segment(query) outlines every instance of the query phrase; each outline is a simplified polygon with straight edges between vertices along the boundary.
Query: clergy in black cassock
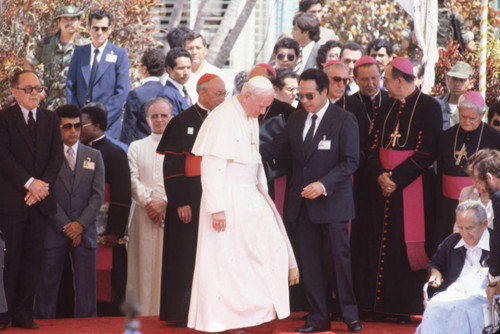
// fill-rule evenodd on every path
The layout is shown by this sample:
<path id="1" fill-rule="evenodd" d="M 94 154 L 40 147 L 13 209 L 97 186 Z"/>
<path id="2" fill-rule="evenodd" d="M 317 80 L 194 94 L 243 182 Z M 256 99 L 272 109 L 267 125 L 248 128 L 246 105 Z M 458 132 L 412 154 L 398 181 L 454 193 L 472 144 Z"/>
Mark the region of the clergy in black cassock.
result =
<path id="1" fill-rule="evenodd" d="M 165 189 L 168 200 L 165 223 L 162 265 L 161 299 L 160 304 L 160 320 L 167 321 L 175 321 L 177 326 L 186 326 L 189 308 L 197 245 L 198 225 L 201 196 L 202 192 L 200 174 L 201 157 L 196 157 L 190 153 L 199 130 L 208 113 L 223 101 L 226 93 L 224 83 L 221 78 L 213 74 L 205 74 L 198 80 L 197 89 L 199 96 L 198 102 L 172 119 L 165 130 L 156 152 L 164 155 L 163 173 Z"/>
<path id="2" fill-rule="evenodd" d="M 392 98 L 382 105 L 381 109 L 375 120 L 373 130 L 369 136 L 366 150 L 367 166 L 366 170 L 370 179 L 366 191 L 370 191 L 369 214 L 370 224 L 365 224 L 367 255 L 364 259 L 364 263 L 357 268 L 360 272 L 358 286 L 360 308 L 366 310 L 388 315 L 396 315 L 402 324 L 410 321 L 409 315 L 422 313 L 422 286 L 425 282 L 428 257 L 424 245 L 428 228 L 432 223 L 434 213 L 433 202 L 435 176 L 433 166 L 437 152 L 438 138 L 441 131 L 442 118 L 439 104 L 431 97 L 421 92 L 415 85 L 411 62 L 403 58 L 396 58 L 386 67 L 384 82 Z"/>
<path id="3" fill-rule="evenodd" d="M 440 138 L 438 157 L 438 175 L 439 179 L 437 196 L 438 202 L 436 228 L 434 235 L 435 239 L 432 243 L 432 250 L 436 249 L 438 244 L 453 232 L 453 227 L 455 220 L 455 211 L 462 188 L 472 185 L 472 181 L 466 172 L 465 167 L 468 158 L 480 149 L 489 148 L 500 150 L 500 131 L 481 121 L 484 114 L 484 101 L 480 93 L 471 91 L 464 94 L 460 97 L 458 106 L 459 114 L 459 123 L 443 132 Z"/>

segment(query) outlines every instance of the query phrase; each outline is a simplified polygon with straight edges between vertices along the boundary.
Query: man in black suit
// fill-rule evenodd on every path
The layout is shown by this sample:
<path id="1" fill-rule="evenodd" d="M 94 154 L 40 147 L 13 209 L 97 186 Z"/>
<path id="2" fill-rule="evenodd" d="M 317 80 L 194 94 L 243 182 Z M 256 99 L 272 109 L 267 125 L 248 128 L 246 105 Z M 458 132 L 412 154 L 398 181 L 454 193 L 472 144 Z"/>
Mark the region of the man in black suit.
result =
<path id="1" fill-rule="evenodd" d="M 12 326 L 35 330 L 38 326 L 33 320 L 33 305 L 36 286 L 40 274 L 44 232 L 47 216 L 56 212 L 56 204 L 53 188 L 63 161 L 62 141 L 57 116 L 53 113 L 37 107 L 40 101 L 40 94 L 44 88 L 33 71 L 22 71 L 14 74 L 11 80 L 12 93 L 17 104 L 0 112 L 0 227 L 5 236 L 7 250 L 5 256 L 5 289 L 9 311 L 0 314 L 0 330 L 4 330 L 12 320 Z"/>
<path id="2" fill-rule="evenodd" d="M 343 317 L 350 331 L 359 331 L 363 328 L 359 321 L 357 306 L 352 287 L 349 243 L 348 236 L 348 220 L 355 217 L 351 179 L 351 175 L 357 170 L 359 159 L 359 149 L 358 126 L 354 115 L 331 104 L 328 99 L 329 78 L 323 71 L 316 69 L 308 69 L 302 74 L 300 80 L 300 96 L 303 109 L 291 114 L 283 132 L 278 135 L 272 143 L 261 146 L 261 153 L 265 160 L 270 160 L 286 153 L 291 156 L 292 172 L 286 196 L 285 209 L 285 221 L 289 222 L 295 231 L 299 249 L 300 268 L 311 310 L 304 325 L 296 329 L 297 332 L 308 333 L 330 330 L 328 302 L 334 290 L 339 302 Z M 328 272 L 333 272 L 335 282 L 328 282 Z"/>

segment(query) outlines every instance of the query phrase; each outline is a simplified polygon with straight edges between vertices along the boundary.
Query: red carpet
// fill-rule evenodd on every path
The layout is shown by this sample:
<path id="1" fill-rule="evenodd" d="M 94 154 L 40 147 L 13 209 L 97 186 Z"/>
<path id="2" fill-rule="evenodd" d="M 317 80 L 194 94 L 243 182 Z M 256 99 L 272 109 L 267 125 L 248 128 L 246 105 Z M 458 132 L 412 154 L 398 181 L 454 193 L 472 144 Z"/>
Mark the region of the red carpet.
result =
<path id="1" fill-rule="evenodd" d="M 121 317 L 99 317 L 101 318 L 81 319 L 70 319 L 36 320 L 41 329 L 34 331 L 30 331 L 9 327 L 6 333 L 25 333 L 29 332 L 33 334 L 84 334 L 123 333 L 125 318 Z M 420 319 L 420 317 L 413 317 L 413 324 L 409 325 L 398 325 L 393 322 L 382 322 L 376 323 L 364 322 L 362 334 L 407 334 L 414 333 Z M 293 333 L 295 329 L 303 324 L 302 316 L 306 313 L 293 313 L 290 318 L 271 322 L 268 328 L 260 327 L 255 327 L 247 329 L 250 333 L 261 334 L 282 334 Z M 146 334 L 175 333 L 182 334 L 191 334 L 202 333 L 190 329 L 182 328 L 174 328 L 167 326 L 165 322 L 159 321 L 157 317 L 138 317 L 141 324 L 141 333 Z M 348 333 L 346 326 L 343 322 L 332 322 L 332 331 L 324 334 Z"/>

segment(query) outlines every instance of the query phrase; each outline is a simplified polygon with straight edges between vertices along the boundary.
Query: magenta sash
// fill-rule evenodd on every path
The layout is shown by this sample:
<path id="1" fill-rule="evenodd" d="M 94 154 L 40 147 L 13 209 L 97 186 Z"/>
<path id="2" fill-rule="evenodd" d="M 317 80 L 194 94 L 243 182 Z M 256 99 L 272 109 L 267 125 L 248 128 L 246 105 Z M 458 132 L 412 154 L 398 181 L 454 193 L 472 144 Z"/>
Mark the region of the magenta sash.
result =
<path id="1" fill-rule="evenodd" d="M 453 199 L 458 200 L 462 189 L 473 184 L 471 178 L 469 177 L 450 176 L 443 173 L 442 182 L 442 192 L 443 196 Z"/>
<path id="2" fill-rule="evenodd" d="M 428 258 L 425 249 L 425 222 L 424 213 L 423 190 L 422 176 L 418 176 L 413 182 L 403 189 L 402 193 L 403 197 L 404 225 L 404 234 L 410 268 L 414 271 L 427 268 Z M 401 151 L 379 148 L 379 154 L 380 160 L 383 168 L 389 170 L 393 169 L 415 153 L 413 150 Z"/>

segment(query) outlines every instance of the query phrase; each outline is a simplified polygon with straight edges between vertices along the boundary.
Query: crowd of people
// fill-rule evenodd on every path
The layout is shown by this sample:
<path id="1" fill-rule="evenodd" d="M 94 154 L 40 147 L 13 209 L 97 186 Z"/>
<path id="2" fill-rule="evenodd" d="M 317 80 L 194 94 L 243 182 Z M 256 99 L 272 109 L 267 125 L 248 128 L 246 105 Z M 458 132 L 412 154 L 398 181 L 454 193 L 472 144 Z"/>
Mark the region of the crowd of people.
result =
<path id="1" fill-rule="evenodd" d="M 481 94 L 470 89 L 473 69 L 467 62 L 457 61 L 446 74 L 447 93 L 437 98 L 421 92 L 422 65 L 393 54 L 393 41 L 381 38 L 369 42 L 366 49 L 352 41 L 341 42 L 334 31 L 322 26 L 323 5 L 320 0 L 301 0 L 290 32 L 284 32 L 276 42 L 271 59 L 228 79 L 222 70 L 206 62 L 207 43 L 201 34 L 180 26 L 167 34 L 170 49 L 166 55 L 160 49 L 147 49 L 135 65 L 141 82 L 132 90 L 128 52 L 109 41 L 114 19 L 105 9 L 88 13 L 89 41 L 77 33 L 83 12 L 73 6 L 63 6 L 55 16 L 58 32 L 39 41 L 10 81 L 14 102 L 0 112 L 0 228 L 6 245 L 3 281 L 5 293 L 0 295 L 0 331 L 10 326 L 36 330 L 36 319 L 51 319 L 69 306 L 74 317 L 116 316 L 125 299 L 136 300 L 142 315 L 153 315 L 175 327 L 188 327 L 207 332 L 245 333 L 246 328 L 289 316 L 291 311 L 307 311 L 304 324 L 295 332 L 310 333 L 330 330 L 331 320 L 343 320 L 350 332 L 360 332 L 362 321 L 396 320 L 399 324 L 411 324 L 411 315 L 423 313 L 422 287 L 425 282 L 440 293 L 428 301 L 418 333 L 459 332 L 461 328 L 484 328 L 482 306 L 500 290 L 500 195 L 500 102 L 487 107 Z M 38 65 L 43 65 L 43 74 L 37 76 Z M 69 287 L 74 296 L 62 293 Z"/>

